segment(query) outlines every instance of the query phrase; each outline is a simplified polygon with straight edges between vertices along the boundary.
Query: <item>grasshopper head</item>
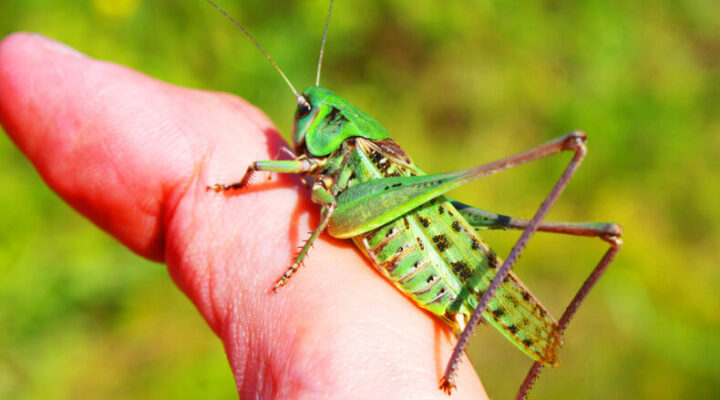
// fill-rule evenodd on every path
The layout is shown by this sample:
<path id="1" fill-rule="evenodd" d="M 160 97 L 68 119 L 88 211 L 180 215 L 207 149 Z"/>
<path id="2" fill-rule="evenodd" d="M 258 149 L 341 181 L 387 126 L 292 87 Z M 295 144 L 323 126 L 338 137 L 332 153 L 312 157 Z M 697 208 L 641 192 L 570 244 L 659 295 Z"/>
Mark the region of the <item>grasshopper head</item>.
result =
<path id="1" fill-rule="evenodd" d="M 313 86 L 303 91 L 298 100 L 298 105 L 293 126 L 293 144 L 295 152 L 299 154 L 306 153 L 316 157 L 326 156 L 339 148 L 344 140 L 358 136 L 373 140 L 381 140 L 389 137 L 388 133 L 376 120 L 359 110 L 353 105 L 327 89 L 319 86 Z"/>

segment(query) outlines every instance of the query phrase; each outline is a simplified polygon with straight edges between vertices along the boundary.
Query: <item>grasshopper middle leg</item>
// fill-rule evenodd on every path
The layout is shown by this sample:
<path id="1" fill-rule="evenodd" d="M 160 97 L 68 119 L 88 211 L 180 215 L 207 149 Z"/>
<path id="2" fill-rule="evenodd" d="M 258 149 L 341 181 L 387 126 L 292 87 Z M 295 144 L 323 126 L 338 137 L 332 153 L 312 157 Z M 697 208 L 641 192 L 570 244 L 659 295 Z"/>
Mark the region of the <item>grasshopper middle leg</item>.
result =
<path id="1" fill-rule="evenodd" d="M 321 216 L 321 221 L 300 251 L 295 260 L 282 276 L 276 282 L 272 289 L 274 291 L 285 285 L 286 283 L 299 268 L 302 264 L 303 260 L 317 238 L 327 226 L 333 213 L 337 209 L 337 204 L 334 198 L 321 185 L 314 185 L 312 193 L 312 197 L 313 201 L 322 205 Z"/>

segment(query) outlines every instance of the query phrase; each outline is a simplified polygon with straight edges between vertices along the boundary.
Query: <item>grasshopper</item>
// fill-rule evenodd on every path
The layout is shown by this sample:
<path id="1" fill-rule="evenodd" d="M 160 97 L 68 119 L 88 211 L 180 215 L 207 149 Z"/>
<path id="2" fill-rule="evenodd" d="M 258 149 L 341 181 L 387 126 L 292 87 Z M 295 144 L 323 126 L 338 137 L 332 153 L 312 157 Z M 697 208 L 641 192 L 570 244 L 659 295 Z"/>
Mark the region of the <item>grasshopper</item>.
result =
<path id="1" fill-rule="evenodd" d="M 252 162 L 238 183 L 212 185 L 207 188 L 217 192 L 243 189 L 258 171 L 298 174 L 310 178 L 312 200 L 321 206 L 321 220 L 287 271 L 278 278 L 271 290 L 276 291 L 286 283 L 300 267 L 313 242 L 325 231 L 335 238 L 351 239 L 378 271 L 420 307 L 435 315 L 452 328 L 458 340 L 440 383 L 440 388 L 450 394 L 454 386 L 455 371 L 476 325 L 484 320 L 535 361 L 516 396 L 524 399 L 544 365 L 559 366 L 558 354 L 563 333 L 579 306 L 621 248 L 622 227 L 614 223 L 562 223 L 542 222 L 545 216 L 578 168 L 587 153 L 585 132 L 575 131 L 524 152 L 467 170 L 429 175 L 416 166 L 380 123 L 349 102 L 319 84 L 323 53 L 333 4 L 331 0 L 323 36 L 315 84 L 299 94 L 269 55 L 244 28 L 210 0 L 206 0 L 245 33 L 278 71 L 295 95 L 297 102 L 292 134 L 293 147 L 281 149 L 291 160 L 265 160 Z M 537 231 L 596 237 L 609 243 L 609 248 L 557 321 L 511 270 L 530 238 Z M 531 220 L 502 215 L 469 206 L 446 197 L 445 193 L 478 178 L 564 151 L 573 152 L 572 159 Z M 515 229 L 524 231 L 503 262 L 479 236 L 478 231 L 487 229 Z"/>

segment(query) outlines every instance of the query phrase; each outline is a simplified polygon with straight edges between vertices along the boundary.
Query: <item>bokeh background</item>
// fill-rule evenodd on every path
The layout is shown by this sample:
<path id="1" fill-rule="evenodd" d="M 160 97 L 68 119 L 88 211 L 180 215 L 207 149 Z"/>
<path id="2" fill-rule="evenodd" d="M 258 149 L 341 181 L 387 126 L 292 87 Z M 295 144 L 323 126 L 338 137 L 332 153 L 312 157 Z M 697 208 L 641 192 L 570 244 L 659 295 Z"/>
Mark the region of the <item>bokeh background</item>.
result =
<path id="1" fill-rule="evenodd" d="M 526 149 L 577 128 L 588 131 L 590 154 L 549 218 L 555 220 L 620 222 L 625 228 L 625 247 L 568 329 L 560 369 L 545 371 L 532 398 L 637 399 L 720 398 L 720 27 L 720 2 L 711 0 L 636 2 L 590 0 L 582 2 L 339 0 L 332 18 L 322 82 L 377 118 L 425 171 L 439 172 L 465 168 Z M 0 399 L 236 398 L 237 394 L 220 344 L 185 298 L 174 287 L 163 266 L 140 259 L 71 210 L 46 188 L 33 169 L 4 134 L 0 142 Z M 72 1 L 5 0 L 0 3 L 0 36 L 17 30 L 39 32 L 99 59 L 120 63 L 174 84 L 236 93 L 262 108 L 287 135 L 295 101 L 277 74 L 244 36 L 202 0 L 108 0 Z M 217 0 L 258 38 L 298 87 L 311 85 L 328 1 Z M 516 268 L 519 274 L 557 315 L 606 248 L 600 240 L 539 234 Z M 456 191 L 454 197 L 486 209 L 530 217 L 569 158 L 565 154 L 489 177 Z M 493 398 L 511 397 L 531 362 L 492 329 L 480 329 L 469 350 L 477 371 Z M 484 236 L 501 255 L 507 253 L 518 232 L 489 232 Z"/>

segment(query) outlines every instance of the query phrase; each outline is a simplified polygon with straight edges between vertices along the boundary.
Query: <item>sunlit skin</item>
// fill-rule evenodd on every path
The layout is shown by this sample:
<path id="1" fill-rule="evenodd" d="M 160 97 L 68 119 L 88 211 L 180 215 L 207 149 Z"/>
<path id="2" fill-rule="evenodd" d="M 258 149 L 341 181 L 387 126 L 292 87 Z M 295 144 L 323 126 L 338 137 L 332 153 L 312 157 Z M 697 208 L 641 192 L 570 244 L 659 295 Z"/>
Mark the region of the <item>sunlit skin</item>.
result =
<path id="1" fill-rule="evenodd" d="M 380 398 L 447 399 L 436 386 L 455 341 L 449 328 L 411 303 L 369 267 L 352 244 L 322 235 L 302 272 L 277 295 L 269 290 L 317 220 L 317 208 L 298 179 L 290 176 L 259 177 L 245 192 L 220 195 L 206 191 L 206 183 L 236 181 L 251 161 L 272 158 L 285 143 L 270 121 L 258 110 L 236 96 L 175 87 L 123 67 L 87 58 L 57 43 L 36 35 L 14 34 L 0 44 L 0 123 L 46 182 L 66 202 L 139 255 L 166 264 L 173 281 L 187 295 L 223 343 L 241 398 L 329 398 Z M 462 362 L 453 399 L 481 399 L 487 397 L 468 359 Z"/>

